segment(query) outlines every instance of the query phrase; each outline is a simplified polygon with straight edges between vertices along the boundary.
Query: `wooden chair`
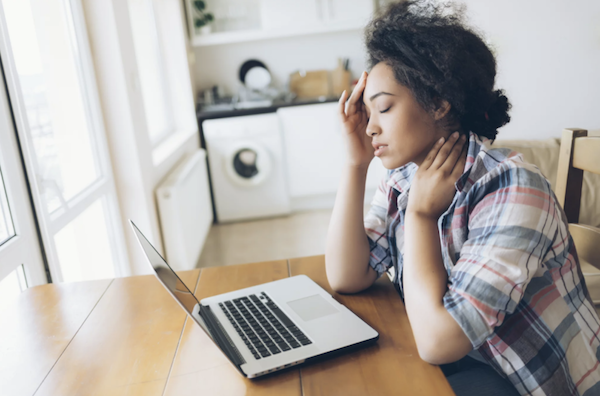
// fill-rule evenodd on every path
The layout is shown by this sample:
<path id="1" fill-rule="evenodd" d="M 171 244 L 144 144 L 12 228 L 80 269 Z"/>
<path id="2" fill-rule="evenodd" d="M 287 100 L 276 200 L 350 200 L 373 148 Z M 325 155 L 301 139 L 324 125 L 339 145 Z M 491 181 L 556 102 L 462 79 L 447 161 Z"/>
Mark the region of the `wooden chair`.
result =
<path id="1" fill-rule="evenodd" d="M 574 241 L 588 287 L 600 285 L 596 279 L 600 274 L 600 228 L 588 225 L 578 224 L 579 220 L 583 175 L 584 171 L 600 174 L 600 136 L 588 136 L 588 130 L 572 128 L 564 130 L 562 135 L 555 192 L 558 200 L 565 212 L 569 223 L 569 229 Z M 600 304 L 600 299 L 594 299 L 594 304 Z M 597 208 L 600 210 L 600 201 Z"/>

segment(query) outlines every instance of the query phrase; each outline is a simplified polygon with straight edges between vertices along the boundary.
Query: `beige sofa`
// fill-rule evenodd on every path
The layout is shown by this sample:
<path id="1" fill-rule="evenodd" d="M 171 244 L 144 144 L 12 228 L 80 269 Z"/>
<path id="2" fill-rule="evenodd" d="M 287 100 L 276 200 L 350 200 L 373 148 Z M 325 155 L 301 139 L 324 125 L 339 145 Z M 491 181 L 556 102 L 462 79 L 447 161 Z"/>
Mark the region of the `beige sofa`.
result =
<path id="1" fill-rule="evenodd" d="M 537 166 L 550 182 L 553 188 L 555 186 L 560 145 L 560 138 L 553 138 L 545 140 L 497 140 L 492 147 L 509 148 L 523 154 L 525 160 Z M 582 197 L 579 223 L 600 227 L 600 175 L 592 174 L 588 172 L 584 172 L 584 181 L 582 191 Z M 600 271 L 592 266 L 588 263 L 582 263 L 582 269 L 586 277 L 586 282 L 592 298 L 597 304 L 600 303 Z M 588 135 L 600 136 L 600 130 L 588 131 Z M 595 264 L 600 266 L 600 262 Z"/>

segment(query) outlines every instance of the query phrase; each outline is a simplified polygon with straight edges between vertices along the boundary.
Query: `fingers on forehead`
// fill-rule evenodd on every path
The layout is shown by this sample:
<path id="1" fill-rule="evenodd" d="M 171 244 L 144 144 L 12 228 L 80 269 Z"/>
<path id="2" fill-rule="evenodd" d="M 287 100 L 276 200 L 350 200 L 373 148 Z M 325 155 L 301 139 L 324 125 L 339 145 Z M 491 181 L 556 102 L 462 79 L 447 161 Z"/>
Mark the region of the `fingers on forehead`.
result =
<path id="1" fill-rule="evenodd" d="M 346 101 L 347 93 L 348 92 L 344 91 L 341 96 L 338 103 L 338 108 L 339 112 L 345 116 L 346 108 Z"/>
<path id="2" fill-rule="evenodd" d="M 351 104 L 355 104 L 360 102 L 363 93 L 361 87 L 358 85 L 357 85 L 351 95 L 349 101 Z"/>

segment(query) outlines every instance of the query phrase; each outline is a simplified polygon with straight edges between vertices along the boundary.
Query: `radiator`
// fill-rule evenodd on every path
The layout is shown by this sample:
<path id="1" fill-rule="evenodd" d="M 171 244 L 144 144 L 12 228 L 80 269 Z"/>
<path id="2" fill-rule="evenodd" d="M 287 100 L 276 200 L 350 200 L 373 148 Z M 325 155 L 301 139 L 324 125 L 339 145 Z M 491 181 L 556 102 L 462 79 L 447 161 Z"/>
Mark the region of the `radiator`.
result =
<path id="1" fill-rule="evenodd" d="M 201 149 L 186 158 L 168 175 L 166 179 L 156 190 L 163 242 L 167 263 L 176 270 L 186 270 L 195 268 L 213 220 L 213 214 L 209 186 L 205 151 Z"/>

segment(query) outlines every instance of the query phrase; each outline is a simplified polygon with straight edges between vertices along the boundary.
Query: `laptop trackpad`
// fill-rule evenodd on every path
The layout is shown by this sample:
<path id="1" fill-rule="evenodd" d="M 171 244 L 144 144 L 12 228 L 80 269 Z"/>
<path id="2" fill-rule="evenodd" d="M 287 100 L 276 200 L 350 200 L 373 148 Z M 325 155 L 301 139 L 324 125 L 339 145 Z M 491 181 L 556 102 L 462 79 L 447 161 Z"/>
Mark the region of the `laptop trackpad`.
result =
<path id="1" fill-rule="evenodd" d="M 315 295 L 288 302 L 289 307 L 305 321 L 309 321 L 339 312 L 333 305 L 325 300 L 322 296 L 317 294 Z"/>

